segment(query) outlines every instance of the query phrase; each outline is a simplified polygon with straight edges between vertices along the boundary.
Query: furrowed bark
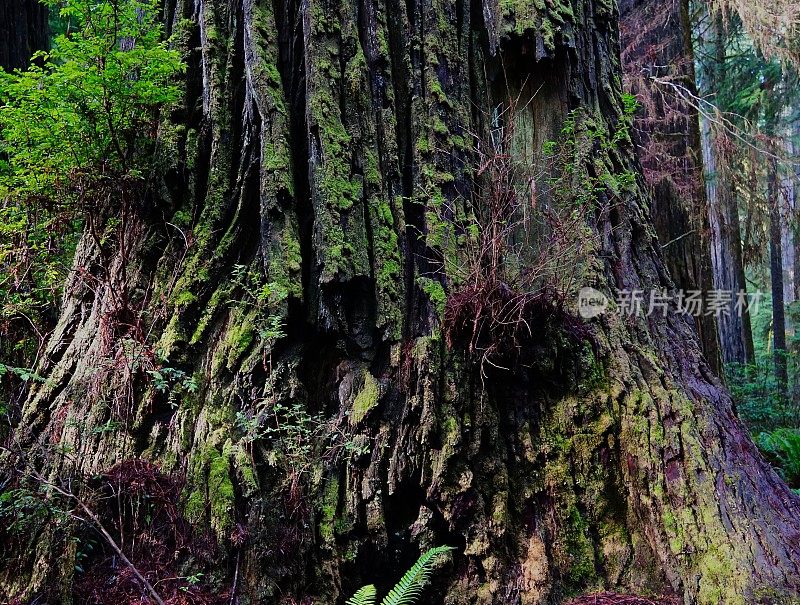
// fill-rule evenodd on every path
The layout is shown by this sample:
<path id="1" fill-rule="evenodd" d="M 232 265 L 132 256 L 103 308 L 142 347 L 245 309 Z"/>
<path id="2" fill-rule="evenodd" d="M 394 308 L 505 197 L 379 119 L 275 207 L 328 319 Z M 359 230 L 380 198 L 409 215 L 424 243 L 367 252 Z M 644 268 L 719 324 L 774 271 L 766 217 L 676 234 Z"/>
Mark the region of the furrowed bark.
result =
<path id="1" fill-rule="evenodd" d="M 119 285 L 121 257 L 103 265 L 89 235 L 79 248 L 74 264 L 102 277 L 90 288 L 77 270 L 70 276 L 63 313 L 38 372 L 50 380 L 33 386 L 14 438 L 25 447 L 69 446 L 69 456 L 44 459 L 42 476 L 93 475 L 123 459 L 143 456 L 186 478 L 183 513 L 196 529 L 212 531 L 221 554 L 207 575 L 223 590 L 235 580 L 240 602 L 338 603 L 367 581 L 385 589 L 428 545 L 455 545 L 454 558 L 436 573 L 429 596 L 435 603 L 553 603 L 572 593 L 599 587 L 678 593 L 689 603 L 741 605 L 800 595 L 800 503 L 760 455 L 731 410 L 731 400 L 703 358 L 693 324 L 678 314 L 630 317 L 609 312 L 585 325 L 590 340 L 578 343 L 557 326 L 533 326 L 549 336 L 529 345 L 515 369 L 482 374 L 463 350 L 445 348 L 437 307 L 417 282 L 437 265 L 424 236 L 431 227 L 430 200 L 442 196 L 456 205 L 469 197 L 470 171 L 465 135 L 482 131 L 497 89 L 530 90 L 535 126 L 559 124 L 570 108 L 584 108 L 610 128 L 622 117 L 616 7 L 602 0 L 551 3 L 354 0 L 178 1 L 171 14 L 188 63 L 186 102 L 161 132 L 167 177 L 159 185 L 164 198 L 132 220 L 125 285 L 149 336 L 145 346 L 196 380 L 200 388 L 170 401 L 128 359 L 113 334 L 110 282 Z M 600 243 L 594 259 L 596 286 L 612 297 L 615 290 L 672 288 L 653 227 L 644 182 L 638 183 L 585 218 Z M 42 527 L 37 550 L 4 555 L 0 587 L 8 596 L 56 593 L 68 603 L 75 563 L 64 530 Z M 331 420 L 358 447 L 295 458 L 270 436 L 249 442 L 241 418 L 273 419 L 276 401 Z M 617 171 L 638 167 L 629 144 L 599 158 Z M 257 294 L 265 283 L 285 294 L 263 310 Z M 268 333 L 275 317 L 284 322 L 283 336 Z M 120 423 L 116 431 L 96 431 L 111 419 Z"/>

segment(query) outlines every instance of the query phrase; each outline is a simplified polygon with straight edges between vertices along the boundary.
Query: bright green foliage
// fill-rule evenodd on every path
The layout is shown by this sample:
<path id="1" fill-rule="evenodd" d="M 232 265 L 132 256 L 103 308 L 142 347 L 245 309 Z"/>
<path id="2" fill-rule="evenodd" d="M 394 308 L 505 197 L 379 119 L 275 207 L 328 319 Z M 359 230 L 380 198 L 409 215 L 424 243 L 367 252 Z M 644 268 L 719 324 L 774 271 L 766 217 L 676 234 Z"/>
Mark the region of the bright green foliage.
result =
<path id="1" fill-rule="evenodd" d="M 771 432 L 761 432 L 756 439 L 756 443 L 764 454 L 770 460 L 787 483 L 794 488 L 800 488 L 800 431 L 786 428 L 781 428 Z"/>
<path id="2" fill-rule="evenodd" d="M 438 556 L 447 552 L 453 548 L 441 546 L 427 550 L 404 575 L 398 583 L 382 601 L 382 605 L 412 605 L 417 602 L 421 595 L 423 588 L 427 582 L 433 570 L 433 564 Z"/>
<path id="3" fill-rule="evenodd" d="M 453 550 L 453 547 L 441 546 L 428 549 L 404 575 L 386 597 L 381 601 L 381 605 L 413 605 L 418 602 L 424 587 L 427 583 L 433 570 L 434 563 L 439 556 Z M 368 585 L 363 587 L 352 597 L 347 601 L 347 605 L 375 605 L 376 591 L 374 585 Z"/>
<path id="4" fill-rule="evenodd" d="M 17 365 L 32 363 L 46 335 L 55 323 L 58 296 L 68 273 L 84 218 L 105 210 L 104 216 L 112 216 L 125 192 L 136 191 L 157 164 L 157 134 L 161 113 L 179 99 L 179 88 L 172 80 L 183 68 L 179 54 L 164 41 L 157 1 L 148 0 L 68 0 L 61 2 L 50 1 L 53 29 L 58 33 L 49 52 L 37 52 L 29 69 L 8 74 L 0 70 L 0 338 L 2 359 Z"/>
<path id="5" fill-rule="evenodd" d="M 76 32 L 56 37 L 51 51 L 37 53 L 36 60 L 27 71 L 0 75 L 0 126 L 2 130 L 2 149 L 7 161 L 0 172 L 0 194 L 25 200 L 28 196 L 43 196 L 50 199 L 66 194 L 68 200 L 84 194 L 76 187 L 78 177 L 94 179 L 111 176 L 143 177 L 151 167 L 160 111 L 178 99 L 179 89 L 172 80 L 182 68 L 179 52 L 169 49 L 159 24 L 157 4 L 149 0 L 106 1 L 68 0 L 60 12 L 62 16 L 75 20 Z"/>

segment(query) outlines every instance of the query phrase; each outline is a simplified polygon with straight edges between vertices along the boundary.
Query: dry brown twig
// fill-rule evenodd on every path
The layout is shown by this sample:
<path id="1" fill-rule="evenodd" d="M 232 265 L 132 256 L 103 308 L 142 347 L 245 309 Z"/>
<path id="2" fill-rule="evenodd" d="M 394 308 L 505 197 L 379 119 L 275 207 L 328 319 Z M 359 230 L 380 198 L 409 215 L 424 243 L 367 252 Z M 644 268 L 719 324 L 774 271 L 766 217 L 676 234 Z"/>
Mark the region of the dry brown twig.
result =
<path id="1" fill-rule="evenodd" d="M 534 325 L 543 326 L 555 319 L 564 320 L 563 303 L 582 283 L 595 241 L 589 223 L 595 212 L 601 212 L 596 194 L 585 191 L 588 182 L 581 180 L 585 164 L 589 164 L 594 140 L 587 139 L 586 149 L 581 148 L 579 118 L 574 126 L 575 144 L 560 146 L 555 154 L 529 158 L 517 153 L 516 124 L 525 106 L 511 97 L 501 106 L 503 110 L 485 120 L 493 126 L 489 138 L 470 132 L 474 170 L 471 198 L 440 199 L 428 205 L 434 213 L 432 247 L 440 256 L 429 260 L 437 269 L 430 275 L 447 283 L 448 291 L 443 317 L 444 335 L 449 347 L 457 343 L 479 358 L 482 378 L 488 366 L 502 369 L 516 357 L 524 342 L 532 336 Z M 598 183 L 591 180 L 589 189 Z"/>

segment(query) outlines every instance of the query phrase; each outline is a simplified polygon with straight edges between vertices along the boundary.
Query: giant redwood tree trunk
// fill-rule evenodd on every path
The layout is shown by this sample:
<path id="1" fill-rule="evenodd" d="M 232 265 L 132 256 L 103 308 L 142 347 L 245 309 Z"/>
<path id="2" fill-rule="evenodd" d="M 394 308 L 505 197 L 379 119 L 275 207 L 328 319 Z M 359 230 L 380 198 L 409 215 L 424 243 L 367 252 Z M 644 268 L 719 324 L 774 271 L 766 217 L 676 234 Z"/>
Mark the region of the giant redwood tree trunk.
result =
<path id="1" fill-rule="evenodd" d="M 464 138 L 481 131 L 501 89 L 530 90 L 533 124 L 550 132 L 572 108 L 583 108 L 611 127 L 621 118 L 621 87 L 616 7 L 606 0 L 539 2 L 396 0 L 179 0 L 166 11 L 188 62 L 185 105 L 162 130 L 166 175 L 126 222 L 128 254 L 114 256 L 111 239 L 102 255 L 88 234 L 79 248 L 60 321 L 38 370 L 48 381 L 33 385 L 14 438 L 52 482 L 99 476 L 125 460 L 145 458 L 182 481 L 180 513 L 204 548 L 149 553 L 178 559 L 173 576 L 202 571 L 215 589 L 242 603 L 340 603 L 356 587 L 371 580 L 385 589 L 425 546 L 447 543 L 458 550 L 436 575 L 429 599 L 436 603 L 556 603 L 567 594 L 601 586 L 680 594 L 687 603 L 741 605 L 800 595 L 800 501 L 765 463 L 731 410 L 731 400 L 703 359 L 694 328 L 683 315 L 628 316 L 609 312 L 578 327 L 562 313 L 534 321 L 517 363 L 483 372 L 457 343 L 447 348 L 432 286 L 436 254 L 424 241 L 435 215 L 427 210 L 432 199 L 469 200 L 472 165 Z M 634 184 L 584 218 L 598 244 L 592 253 L 593 285 L 613 298 L 617 289 L 672 288 L 652 224 L 642 178 Z M 29 542 L 4 555 L 0 588 L 25 600 L 49 591 L 53 602 L 65 602 L 86 576 L 76 571 L 78 524 L 49 523 Z M 314 426 L 303 413 L 336 426 L 351 448 L 302 448 Z M 197 390 L 171 382 L 163 393 L 144 370 L 161 366 L 193 376 Z M 629 143 L 594 157 L 618 171 L 637 168 Z M 125 287 L 131 304 L 119 310 L 109 292 Z M 135 548 L 136 540 L 127 533 L 122 548 Z M 217 552 L 203 564 L 201 550 Z"/>

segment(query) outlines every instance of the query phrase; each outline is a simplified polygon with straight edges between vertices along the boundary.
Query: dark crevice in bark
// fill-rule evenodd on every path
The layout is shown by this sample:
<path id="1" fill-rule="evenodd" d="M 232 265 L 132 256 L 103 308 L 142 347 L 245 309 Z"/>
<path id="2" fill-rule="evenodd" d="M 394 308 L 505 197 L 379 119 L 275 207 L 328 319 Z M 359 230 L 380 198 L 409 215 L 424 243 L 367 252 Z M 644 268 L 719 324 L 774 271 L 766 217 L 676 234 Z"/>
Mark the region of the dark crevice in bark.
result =
<path id="1" fill-rule="evenodd" d="M 306 116 L 306 55 L 302 19 L 302 10 L 308 0 L 272 0 L 278 38 L 278 67 L 289 112 L 289 134 L 293 184 L 295 189 L 294 200 L 298 222 L 301 257 L 301 275 L 303 294 L 303 316 L 300 321 L 304 323 L 313 319 L 312 312 L 313 307 L 312 282 L 316 277 L 314 266 L 313 234 L 314 214 L 311 198 L 309 154 L 309 134 Z"/>
<path id="2" fill-rule="evenodd" d="M 10 71 L 16 69 L 23 69 L 29 66 L 32 55 L 38 50 L 47 49 L 49 45 L 48 36 L 48 10 L 46 6 L 36 0 L 1 0 L 0 5 L 0 68 Z"/>
<path id="3" fill-rule="evenodd" d="M 391 133 L 395 138 L 399 163 L 400 187 L 398 193 L 401 197 L 405 226 L 400 242 L 402 252 L 405 289 L 408 294 L 404 307 L 403 336 L 407 339 L 415 335 L 415 312 L 419 299 L 415 276 L 417 261 L 423 249 L 420 244 L 420 237 L 424 228 L 423 211 L 414 201 L 415 167 L 413 153 L 414 146 L 413 115 L 412 108 L 416 78 L 413 73 L 418 67 L 420 60 L 416 59 L 415 30 L 417 4 L 415 0 L 386 0 L 390 65 L 395 95 L 395 132 Z"/>

